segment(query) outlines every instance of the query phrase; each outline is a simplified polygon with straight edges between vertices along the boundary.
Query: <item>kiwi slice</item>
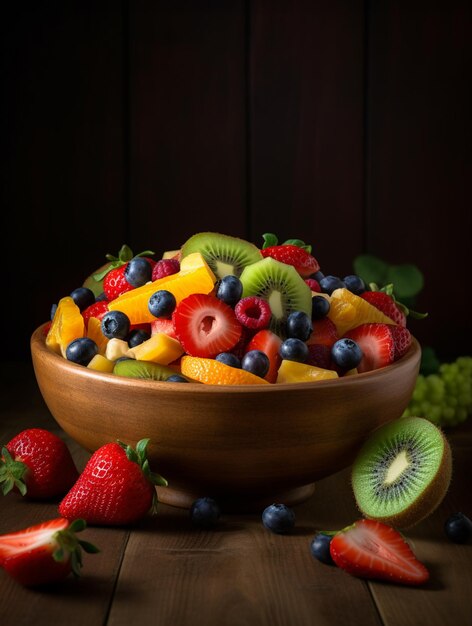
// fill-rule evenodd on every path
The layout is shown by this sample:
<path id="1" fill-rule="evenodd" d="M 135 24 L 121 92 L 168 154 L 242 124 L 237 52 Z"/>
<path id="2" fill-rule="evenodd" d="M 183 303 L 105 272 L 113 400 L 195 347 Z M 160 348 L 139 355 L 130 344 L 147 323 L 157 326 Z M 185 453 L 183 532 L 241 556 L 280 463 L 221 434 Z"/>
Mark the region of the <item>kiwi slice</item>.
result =
<path id="1" fill-rule="evenodd" d="M 271 330 L 280 336 L 285 338 L 285 322 L 291 311 L 302 311 L 311 317 L 312 297 L 310 288 L 293 266 L 278 261 L 270 257 L 267 257 L 246 267 L 241 274 L 240 279 L 243 285 L 242 297 L 251 296 L 257 296 L 267 300 L 271 308 L 272 314 L 270 325 Z"/>
<path id="2" fill-rule="evenodd" d="M 245 240 L 239 238 L 213 232 L 201 232 L 190 237 L 183 245 L 181 249 L 181 259 L 192 253 L 199 252 L 208 264 L 215 275 L 220 279 L 227 275 L 236 275 L 238 278 L 245 267 L 262 259 L 262 255 L 259 249 L 253 244 Z"/>
<path id="3" fill-rule="evenodd" d="M 352 485 L 357 506 L 365 517 L 378 520 L 398 528 L 408 528 L 415 525 L 430 515 L 442 501 L 448 489 L 451 480 L 452 466 L 452 457 L 449 443 L 441 430 L 426 418 L 418 417 L 404 417 L 389 423 L 376 430 L 361 448 L 354 462 L 352 470 Z"/>
<path id="4" fill-rule="evenodd" d="M 177 373 L 174 369 L 163 365 L 152 362 L 128 359 L 127 360 L 119 361 L 114 365 L 113 373 L 120 376 L 157 381 L 166 381 L 168 377 Z M 188 377 L 183 377 L 189 380 Z"/>

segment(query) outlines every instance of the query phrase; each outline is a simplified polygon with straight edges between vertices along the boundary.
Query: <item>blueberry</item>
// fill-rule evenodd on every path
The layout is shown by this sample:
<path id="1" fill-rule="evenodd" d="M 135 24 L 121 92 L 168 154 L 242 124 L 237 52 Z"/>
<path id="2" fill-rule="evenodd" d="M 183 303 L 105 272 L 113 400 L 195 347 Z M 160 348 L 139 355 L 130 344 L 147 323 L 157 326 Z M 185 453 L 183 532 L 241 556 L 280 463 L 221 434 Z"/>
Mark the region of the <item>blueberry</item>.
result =
<path id="1" fill-rule="evenodd" d="M 50 319 L 53 320 L 55 314 L 58 306 L 56 303 L 53 303 L 51 307 L 50 314 Z"/>
<path id="2" fill-rule="evenodd" d="M 468 542 L 472 537 L 472 523 L 471 519 L 461 512 L 457 512 L 450 516 L 446 521 L 444 527 L 445 533 L 449 540 L 455 543 L 462 544 Z"/>
<path id="3" fill-rule="evenodd" d="M 312 278 L 318 281 L 318 284 L 325 276 L 325 275 L 322 271 L 318 270 L 318 271 L 310 275 L 310 278 Z"/>
<path id="4" fill-rule="evenodd" d="M 363 356 L 363 353 L 359 345 L 354 340 L 347 338 L 341 338 L 334 343 L 331 349 L 331 355 L 332 359 L 337 366 L 343 369 L 348 370 L 355 368 L 358 366 Z"/>
<path id="5" fill-rule="evenodd" d="M 218 361 L 235 368 L 241 368 L 241 362 L 239 358 L 235 354 L 228 352 L 223 352 L 216 355 L 215 359 Z"/>
<path id="6" fill-rule="evenodd" d="M 221 511 L 219 505 L 213 498 L 207 497 L 201 497 L 193 502 L 190 509 L 190 517 L 193 524 L 200 527 L 210 527 L 215 525 L 218 521 L 221 515 Z"/>
<path id="7" fill-rule="evenodd" d="M 124 276 L 127 282 L 134 287 L 139 287 L 152 280 L 152 266 L 147 259 L 140 257 L 135 257 L 130 260 L 126 266 L 124 272 Z"/>
<path id="8" fill-rule="evenodd" d="M 289 338 L 297 338 L 303 341 L 307 341 L 313 331 L 312 319 L 303 311 L 292 311 L 288 316 L 286 322 L 286 333 Z"/>
<path id="9" fill-rule="evenodd" d="M 151 314 L 156 318 L 169 317 L 176 307 L 176 300 L 174 295 L 170 292 L 166 290 L 160 290 L 151 295 L 148 302 L 148 308 Z"/>
<path id="10" fill-rule="evenodd" d="M 336 276 L 328 275 L 319 281 L 320 287 L 323 292 L 329 295 L 336 289 L 345 287 L 344 282 L 340 278 Z"/>
<path id="11" fill-rule="evenodd" d="M 331 556 L 330 547 L 332 536 L 321 532 L 318 532 L 314 537 L 311 542 L 310 547 L 312 556 L 321 562 L 330 565 L 334 565 L 334 562 Z"/>
<path id="12" fill-rule="evenodd" d="M 133 348 L 147 340 L 151 337 L 150 333 L 143 329 L 135 329 L 131 331 L 127 337 L 127 342 L 130 348 Z"/>
<path id="13" fill-rule="evenodd" d="M 275 503 L 265 508 L 262 514 L 262 522 L 265 527 L 273 533 L 284 534 L 292 530 L 295 524 L 295 515 L 292 509 L 281 503 L 275 504 Z"/>
<path id="14" fill-rule="evenodd" d="M 109 339 L 113 338 L 126 339 L 129 333 L 130 325 L 130 321 L 126 313 L 116 310 L 106 312 L 101 321 L 101 329 L 103 334 Z"/>
<path id="15" fill-rule="evenodd" d="M 308 347 L 305 342 L 297 338 L 286 338 L 282 343 L 279 349 L 279 354 L 282 359 L 300 362 L 304 363 L 307 360 L 309 353 Z"/>
<path id="16" fill-rule="evenodd" d="M 83 287 L 79 287 L 71 292 L 70 296 L 81 311 L 85 310 L 87 307 L 95 303 L 95 296 L 93 292 L 89 288 Z"/>
<path id="17" fill-rule="evenodd" d="M 170 382 L 185 383 L 190 382 L 185 377 L 181 375 L 176 373 L 169 376 L 166 380 L 166 382 Z"/>
<path id="18" fill-rule="evenodd" d="M 216 297 L 231 306 L 233 306 L 241 299 L 243 288 L 241 281 L 237 276 L 231 275 L 226 275 L 220 280 L 216 293 Z"/>
<path id="19" fill-rule="evenodd" d="M 330 308 L 330 304 L 327 298 L 320 296 L 312 296 L 312 320 L 316 320 L 323 319 L 328 313 Z"/>
<path id="20" fill-rule="evenodd" d="M 241 361 L 241 365 L 242 369 L 252 373 L 262 378 L 268 373 L 270 365 L 269 357 L 263 351 L 259 350 L 250 350 L 244 354 Z"/>
<path id="21" fill-rule="evenodd" d="M 366 289 L 365 283 L 362 278 L 356 275 L 348 275 L 343 278 L 343 281 L 347 289 L 356 295 L 362 294 Z"/>
<path id="22" fill-rule="evenodd" d="M 76 339 L 69 343 L 66 349 L 66 357 L 68 360 L 80 365 L 87 366 L 92 359 L 98 352 L 98 346 L 93 340 L 87 337 L 82 337 Z"/>

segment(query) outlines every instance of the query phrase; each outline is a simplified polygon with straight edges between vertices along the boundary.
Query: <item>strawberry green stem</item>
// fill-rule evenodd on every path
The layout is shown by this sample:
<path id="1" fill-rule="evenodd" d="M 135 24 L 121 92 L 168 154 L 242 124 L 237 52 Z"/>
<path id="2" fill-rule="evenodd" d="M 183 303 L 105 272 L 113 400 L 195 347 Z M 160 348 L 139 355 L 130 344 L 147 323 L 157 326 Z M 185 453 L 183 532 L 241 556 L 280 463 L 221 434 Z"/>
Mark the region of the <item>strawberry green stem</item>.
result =
<path id="1" fill-rule="evenodd" d="M 0 462 L 0 483 L 3 495 L 6 495 L 16 487 L 23 497 L 27 492 L 27 486 L 25 481 L 25 477 L 29 467 L 23 462 L 13 459 L 6 447 L 2 447 Z"/>

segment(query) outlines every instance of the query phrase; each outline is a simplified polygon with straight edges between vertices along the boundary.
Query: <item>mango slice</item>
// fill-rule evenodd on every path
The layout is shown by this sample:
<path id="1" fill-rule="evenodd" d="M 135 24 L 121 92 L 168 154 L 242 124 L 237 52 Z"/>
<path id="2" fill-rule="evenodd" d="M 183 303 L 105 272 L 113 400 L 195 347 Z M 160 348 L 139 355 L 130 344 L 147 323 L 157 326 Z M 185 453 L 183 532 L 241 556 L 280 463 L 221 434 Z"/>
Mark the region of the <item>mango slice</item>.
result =
<path id="1" fill-rule="evenodd" d="M 46 345 L 55 352 L 65 357 L 66 349 L 70 342 L 85 335 L 85 323 L 79 308 L 70 295 L 60 299 L 51 325 L 46 338 Z"/>
<path id="2" fill-rule="evenodd" d="M 285 359 L 282 361 L 278 371 L 276 383 L 288 383 L 309 382 L 333 379 L 338 378 L 338 373 L 335 371 L 321 368 Z"/>
<path id="3" fill-rule="evenodd" d="M 340 338 L 348 331 L 364 323 L 380 323 L 396 325 L 394 321 L 361 297 L 354 294 L 345 288 L 340 288 L 333 291 L 330 300 L 330 309 L 327 316 L 335 323 Z"/>
<path id="4" fill-rule="evenodd" d="M 150 361 L 164 365 L 167 365 L 180 357 L 185 352 L 180 342 L 164 333 L 157 333 L 150 338 L 132 349 L 128 350 L 127 355 L 137 360 L 144 361 Z"/>
<path id="5" fill-rule="evenodd" d="M 112 373 L 114 368 L 115 362 L 108 359 L 104 356 L 100 354 L 96 354 L 92 359 L 87 366 L 90 369 L 97 371 L 108 373 Z"/>

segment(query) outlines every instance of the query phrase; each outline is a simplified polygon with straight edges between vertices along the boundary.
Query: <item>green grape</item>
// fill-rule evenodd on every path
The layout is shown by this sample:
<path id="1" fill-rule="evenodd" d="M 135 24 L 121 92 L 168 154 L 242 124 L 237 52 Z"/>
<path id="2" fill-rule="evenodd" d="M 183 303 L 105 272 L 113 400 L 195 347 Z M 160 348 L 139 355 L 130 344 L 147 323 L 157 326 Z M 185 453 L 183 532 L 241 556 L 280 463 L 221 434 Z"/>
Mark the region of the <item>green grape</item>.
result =
<path id="1" fill-rule="evenodd" d="M 440 364 L 437 372 L 427 375 L 419 374 L 410 402 L 402 416 L 422 416 L 439 426 L 454 427 L 464 422 L 472 413 L 472 356 L 460 356 L 453 362 Z"/>

